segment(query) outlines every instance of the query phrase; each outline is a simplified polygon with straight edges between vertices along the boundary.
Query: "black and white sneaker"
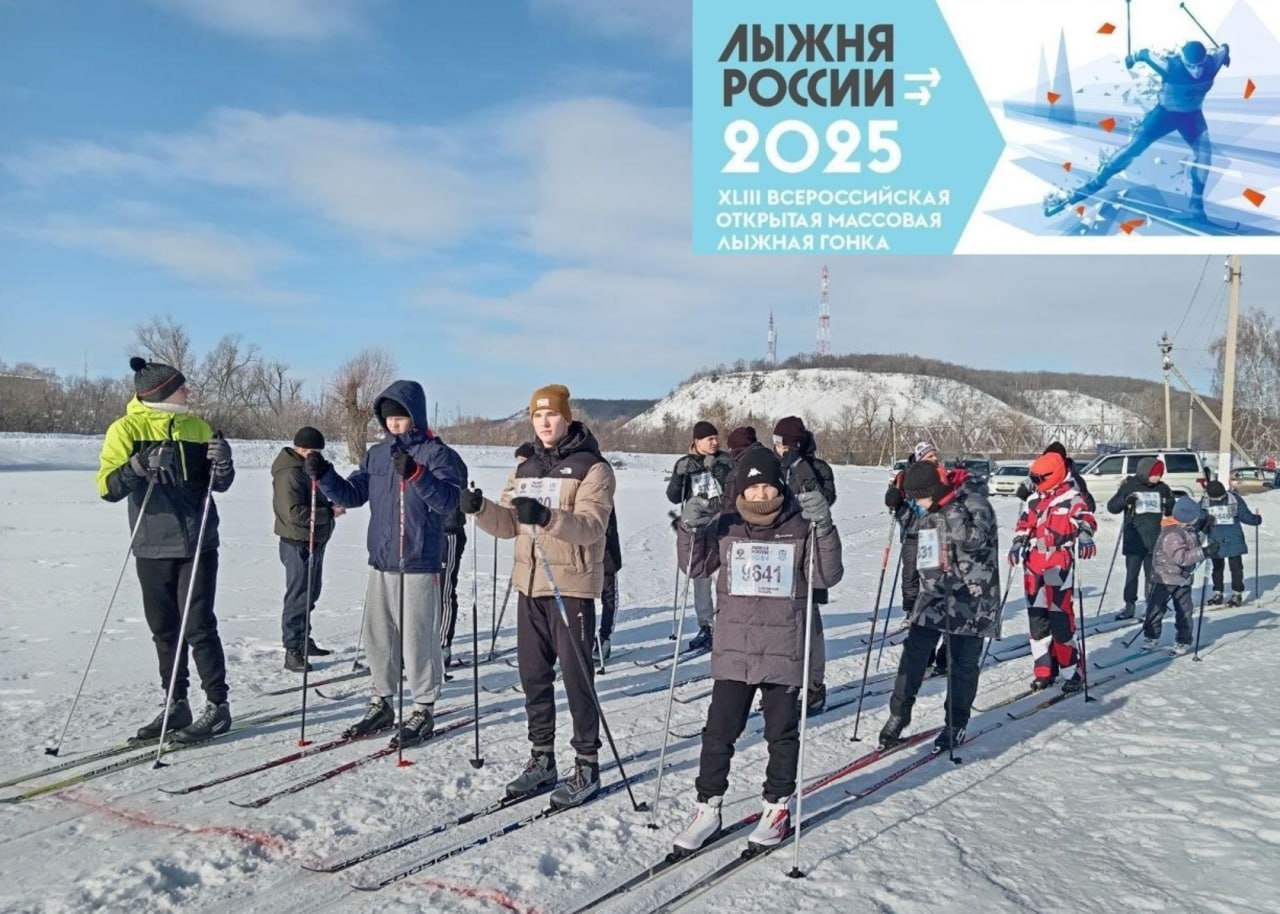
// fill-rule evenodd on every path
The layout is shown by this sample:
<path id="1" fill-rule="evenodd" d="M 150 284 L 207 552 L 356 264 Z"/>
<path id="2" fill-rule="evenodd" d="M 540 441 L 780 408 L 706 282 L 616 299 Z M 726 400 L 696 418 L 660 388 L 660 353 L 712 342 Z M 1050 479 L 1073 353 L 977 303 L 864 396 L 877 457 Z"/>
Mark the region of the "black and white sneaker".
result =
<path id="1" fill-rule="evenodd" d="M 418 706 L 404 722 L 398 733 L 391 738 L 391 746 L 403 748 L 418 745 L 431 737 L 434 732 L 434 719 L 433 706 Z"/>
<path id="2" fill-rule="evenodd" d="M 944 726 L 935 739 L 933 745 L 933 752 L 937 754 L 943 752 L 947 752 L 959 747 L 965 741 L 966 728 L 962 726 L 958 727 L 948 727 Z"/>
<path id="3" fill-rule="evenodd" d="M 578 757 L 575 762 L 575 771 L 553 791 L 549 799 L 550 805 L 555 808 L 566 808 L 578 806 L 596 795 L 600 786 L 598 761 Z"/>
<path id="4" fill-rule="evenodd" d="M 1240 607 L 1243 602 L 1243 592 L 1234 592 L 1226 604 L 1230 607 Z"/>
<path id="5" fill-rule="evenodd" d="M 389 728 L 395 724 L 395 715 L 389 703 L 384 697 L 376 696 L 370 700 L 363 718 L 343 732 L 343 736 L 347 738 L 361 737 L 377 731 Z"/>
<path id="6" fill-rule="evenodd" d="M 197 743 L 225 733 L 231 728 L 232 720 L 229 705 L 226 701 L 220 703 L 208 702 L 201 716 L 187 726 L 174 732 L 171 738 L 172 742 L 179 744 Z"/>
<path id="7" fill-rule="evenodd" d="M 168 711 L 169 715 L 167 733 L 171 734 L 190 725 L 193 719 L 187 698 L 176 698 L 169 704 Z M 163 709 L 150 723 L 139 728 L 133 740 L 140 741 L 154 740 L 159 738 L 164 721 L 165 713 Z"/>

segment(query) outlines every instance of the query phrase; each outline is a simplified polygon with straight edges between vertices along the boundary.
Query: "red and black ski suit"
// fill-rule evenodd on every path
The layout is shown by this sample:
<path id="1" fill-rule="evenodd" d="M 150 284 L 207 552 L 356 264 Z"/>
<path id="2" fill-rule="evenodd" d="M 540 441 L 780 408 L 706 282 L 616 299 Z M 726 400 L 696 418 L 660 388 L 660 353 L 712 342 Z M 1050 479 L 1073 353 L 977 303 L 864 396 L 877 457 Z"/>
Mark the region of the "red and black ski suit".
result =
<path id="1" fill-rule="evenodd" d="M 1074 571 L 1073 545 L 1080 532 L 1094 533 L 1098 524 L 1081 494 L 1068 479 L 1046 492 L 1034 492 L 1025 504 L 1015 529 L 1015 549 L 1023 548 L 1024 584 L 1028 610 L 1029 637 L 1036 679 L 1051 682 L 1059 671 L 1078 667 L 1078 653 L 1074 644 L 1075 618 L 1073 605 Z"/>

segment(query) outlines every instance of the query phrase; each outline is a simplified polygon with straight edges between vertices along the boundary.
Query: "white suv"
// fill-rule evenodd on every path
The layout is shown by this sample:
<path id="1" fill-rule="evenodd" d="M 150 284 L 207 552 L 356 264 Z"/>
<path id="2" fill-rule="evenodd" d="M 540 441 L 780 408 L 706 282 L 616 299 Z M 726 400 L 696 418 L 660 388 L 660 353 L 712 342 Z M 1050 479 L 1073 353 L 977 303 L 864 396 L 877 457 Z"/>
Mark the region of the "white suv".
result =
<path id="1" fill-rule="evenodd" d="M 1100 510 L 1105 510 L 1104 505 L 1117 491 L 1125 479 L 1137 472 L 1138 463 L 1145 458 L 1158 458 L 1165 466 L 1163 479 L 1175 496 L 1186 495 L 1196 500 L 1202 496 L 1207 479 L 1206 467 L 1197 452 L 1186 450 L 1136 449 L 1104 455 L 1095 459 L 1080 471 Z"/>

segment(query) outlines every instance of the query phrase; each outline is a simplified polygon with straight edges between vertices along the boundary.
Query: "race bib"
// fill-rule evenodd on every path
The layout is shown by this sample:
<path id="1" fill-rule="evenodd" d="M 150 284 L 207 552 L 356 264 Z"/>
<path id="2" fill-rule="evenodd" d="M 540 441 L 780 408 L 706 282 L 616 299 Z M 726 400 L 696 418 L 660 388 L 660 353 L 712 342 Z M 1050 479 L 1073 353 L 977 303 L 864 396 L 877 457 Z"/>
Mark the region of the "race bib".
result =
<path id="1" fill-rule="evenodd" d="M 723 493 L 722 487 L 710 471 L 703 471 L 690 475 L 689 480 L 691 496 L 699 496 L 709 499 L 714 499 L 722 497 Z"/>
<path id="2" fill-rule="evenodd" d="M 735 596 L 790 598 L 794 596 L 794 573 L 795 543 L 771 543 L 733 542 L 730 547 L 730 593 Z"/>
<path id="3" fill-rule="evenodd" d="M 563 480 L 555 478 L 532 477 L 534 478 L 517 478 L 515 489 L 515 497 L 524 497 L 533 499 L 549 509 L 558 509 L 560 505 L 561 484 Z"/>
<path id="4" fill-rule="evenodd" d="M 1135 504 L 1134 513 L 1139 514 L 1162 513 L 1161 496 L 1159 492 L 1137 492 L 1135 495 Z"/>
<path id="5" fill-rule="evenodd" d="M 1230 505 L 1221 505 L 1219 506 L 1209 506 L 1208 511 L 1216 524 L 1223 525 L 1233 525 L 1237 523 L 1237 519 Z"/>
<path id="6" fill-rule="evenodd" d="M 938 531 L 934 529 L 923 529 L 918 533 L 917 556 L 917 570 L 935 570 L 940 567 L 941 561 Z"/>

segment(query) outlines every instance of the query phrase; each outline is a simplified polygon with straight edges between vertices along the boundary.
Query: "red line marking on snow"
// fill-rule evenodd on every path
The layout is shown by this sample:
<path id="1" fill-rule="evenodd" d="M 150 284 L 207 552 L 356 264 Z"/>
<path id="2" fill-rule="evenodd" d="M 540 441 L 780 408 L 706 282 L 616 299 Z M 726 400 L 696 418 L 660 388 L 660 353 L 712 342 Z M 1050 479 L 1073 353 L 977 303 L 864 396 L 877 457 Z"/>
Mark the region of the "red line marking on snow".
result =
<path id="1" fill-rule="evenodd" d="M 1047 94 L 1047 99 L 1050 104 L 1054 104 L 1061 98 L 1061 94 L 1050 90 Z"/>
<path id="2" fill-rule="evenodd" d="M 232 837 L 282 853 L 285 847 L 284 839 L 268 833 L 235 826 L 196 826 L 165 821 L 138 811 L 121 808 L 80 794 L 64 793 L 62 798 L 109 816 L 145 826 L 182 832 L 190 834 L 205 834 Z"/>
<path id="3" fill-rule="evenodd" d="M 1246 188 L 1243 192 L 1243 196 L 1256 207 L 1261 207 L 1266 198 L 1266 195 L 1252 188 Z"/>
<path id="4" fill-rule="evenodd" d="M 1098 122 L 1101 127 L 1107 132 L 1111 132 L 1115 129 L 1116 123 L 1116 119 L 1112 117 L 1108 117 Z"/>
<path id="5" fill-rule="evenodd" d="M 1142 226 L 1146 220 L 1144 216 L 1139 218 L 1121 223 L 1120 228 L 1127 234 L 1131 234 L 1137 228 Z"/>
<path id="6" fill-rule="evenodd" d="M 1072 164 L 1069 160 L 1068 162 L 1064 162 L 1062 166 L 1065 171 L 1070 172 L 1072 168 Z"/>
<path id="7" fill-rule="evenodd" d="M 1116 30 L 1116 26 L 1109 22 L 1104 22 L 1098 30 L 1098 34 L 1108 35 L 1113 34 Z"/>
<path id="8" fill-rule="evenodd" d="M 1256 85 L 1251 78 L 1247 80 L 1243 95 L 1243 99 L 1249 99 L 1256 90 Z"/>
<path id="9" fill-rule="evenodd" d="M 541 914 L 540 910 L 535 907 L 525 905 L 503 892 L 472 885 L 460 885 L 433 879 L 411 880 L 403 884 L 439 889 L 473 899 L 490 902 L 499 907 L 514 914 Z"/>

